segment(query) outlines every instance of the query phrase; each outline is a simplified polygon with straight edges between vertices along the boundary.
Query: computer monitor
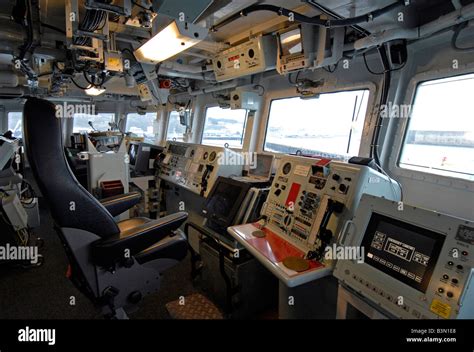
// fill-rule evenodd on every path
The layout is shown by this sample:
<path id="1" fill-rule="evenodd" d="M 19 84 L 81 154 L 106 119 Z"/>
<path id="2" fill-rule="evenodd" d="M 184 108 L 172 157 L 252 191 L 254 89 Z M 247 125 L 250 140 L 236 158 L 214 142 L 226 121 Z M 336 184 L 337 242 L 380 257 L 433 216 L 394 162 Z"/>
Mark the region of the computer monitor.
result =
<path id="1" fill-rule="evenodd" d="M 373 212 L 362 242 L 365 253 L 365 262 L 369 265 L 421 292 L 425 293 L 429 283 L 442 248 L 444 242 L 445 236 L 437 232 L 386 216 Z"/>
<path id="2" fill-rule="evenodd" d="M 128 150 L 129 158 L 129 164 L 131 168 L 135 173 L 140 174 L 147 174 L 153 171 L 153 163 L 157 156 L 162 152 L 164 148 L 160 146 L 155 145 L 141 142 L 130 142 Z"/>
<path id="3" fill-rule="evenodd" d="M 301 27 L 298 27 L 288 31 L 284 32 L 279 35 L 280 53 L 281 57 L 287 57 L 292 55 L 299 54 L 303 53 L 303 41 Z"/>
<path id="4" fill-rule="evenodd" d="M 274 159 L 274 155 L 268 154 L 257 153 L 256 159 L 255 161 L 256 165 L 252 165 L 249 169 L 248 175 L 251 176 L 263 177 L 270 178 L 272 171 L 272 167 Z"/>
<path id="5" fill-rule="evenodd" d="M 227 234 L 226 230 L 228 226 L 234 225 L 234 220 L 250 188 L 250 184 L 219 176 L 214 185 L 204 206 L 203 212 L 206 218 L 208 219 L 207 226 L 218 233 Z"/>

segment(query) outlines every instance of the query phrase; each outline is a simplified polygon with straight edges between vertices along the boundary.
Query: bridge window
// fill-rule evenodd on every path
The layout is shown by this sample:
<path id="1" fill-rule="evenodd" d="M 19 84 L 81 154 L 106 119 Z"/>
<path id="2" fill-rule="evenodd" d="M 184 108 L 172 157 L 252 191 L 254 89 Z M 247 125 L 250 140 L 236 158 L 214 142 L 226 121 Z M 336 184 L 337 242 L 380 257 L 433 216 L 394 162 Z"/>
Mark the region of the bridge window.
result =
<path id="1" fill-rule="evenodd" d="M 424 82 L 418 85 L 413 106 L 411 108 L 411 114 L 406 133 L 403 147 L 399 162 L 400 167 L 444 176 L 461 178 L 474 181 L 474 102 L 472 95 L 474 88 L 474 74 L 468 74 L 442 79 L 438 79 Z"/>
<path id="2" fill-rule="evenodd" d="M 127 116 L 126 131 L 130 132 L 139 137 L 143 137 L 145 142 L 149 143 L 154 144 L 156 139 L 157 123 L 157 113 L 148 113 L 144 114 L 130 113 Z"/>
<path id="3" fill-rule="evenodd" d="M 22 112 L 9 112 L 7 118 L 8 116 L 8 130 L 12 131 L 14 137 L 17 138 L 22 138 Z"/>
<path id="4" fill-rule="evenodd" d="M 94 114 L 84 114 L 74 114 L 73 129 L 73 133 L 78 133 L 89 132 L 94 130 L 101 131 L 107 131 L 111 129 L 109 123 L 114 122 L 115 114 L 113 113 L 101 113 L 96 115 Z"/>
<path id="5" fill-rule="evenodd" d="M 231 147 L 239 148 L 242 147 L 247 114 L 247 110 L 243 109 L 234 110 L 219 108 L 221 107 L 212 107 L 208 108 L 207 107 L 205 124 L 203 132 L 202 143 L 206 145 L 223 146 L 227 143 Z"/>
<path id="6" fill-rule="evenodd" d="M 367 108 L 369 96 L 369 90 L 356 90 L 321 94 L 317 97 L 306 99 L 297 97 L 273 100 L 271 104 L 264 147 L 265 151 L 284 153 L 295 153 L 300 151 L 304 154 L 308 154 L 339 159 L 345 159 L 350 156 L 358 155 Z"/>
<path id="7" fill-rule="evenodd" d="M 172 111 L 169 116 L 169 121 L 167 131 L 167 135 L 166 139 L 169 140 L 183 141 L 184 139 L 184 134 L 186 131 L 186 126 L 182 124 L 181 123 L 181 119 L 180 114 L 176 111 Z"/>

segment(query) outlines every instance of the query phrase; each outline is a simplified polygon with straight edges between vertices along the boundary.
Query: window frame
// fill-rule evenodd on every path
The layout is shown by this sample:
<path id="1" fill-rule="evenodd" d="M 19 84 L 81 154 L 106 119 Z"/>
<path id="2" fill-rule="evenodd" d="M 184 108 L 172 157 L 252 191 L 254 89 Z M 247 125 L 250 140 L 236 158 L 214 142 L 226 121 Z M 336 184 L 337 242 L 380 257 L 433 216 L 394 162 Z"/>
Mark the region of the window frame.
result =
<path id="1" fill-rule="evenodd" d="M 390 155 L 388 165 L 389 170 L 395 178 L 403 177 L 408 179 L 442 185 L 459 189 L 474 191 L 474 182 L 466 179 L 453 176 L 449 176 L 436 174 L 425 171 L 415 170 L 404 168 L 400 166 L 400 159 L 401 159 L 406 136 L 409 128 L 410 118 L 400 119 L 395 119 L 398 124 L 395 129 L 396 131 L 393 147 L 389 154 Z M 406 93 L 404 99 L 401 103 L 413 106 L 416 98 L 417 87 L 424 82 L 435 80 L 455 77 L 474 73 L 474 64 L 461 67 L 454 72 L 452 69 L 447 69 L 418 73 L 412 78 L 408 84 Z"/>
<path id="2" fill-rule="evenodd" d="M 203 143 L 205 126 L 206 126 L 207 116 L 207 112 L 209 108 L 217 107 L 221 107 L 217 104 L 210 104 L 205 106 L 204 113 L 204 118 L 203 120 L 201 136 L 199 144 L 200 144 L 213 147 L 225 147 L 223 146 L 211 145 L 205 144 Z M 241 146 L 236 147 L 231 145 L 229 145 L 229 149 L 239 151 L 244 149 L 245 135 L 248 119 L 249 113 L 249 109 L 241 109 L 246 111 L 245 119 L 244 122 L 242 130 L 242 140 L 241 138 L 242 143 Z"/>
<path id="3" fill-rule="evenodd" d="M 370 151 L 370 142 L 366 144 L 364 142 L 364 137 L 369 136 L 373 133 L 375 127 L 376 121 L 371 117 L 374 113 L 374 105 L 377 93 L 376 86 L 373 82 L 362 82 L 358 84 L 342 85 L 338 86 L 332 85 L 322 87 L 314 90 L 316 94 L 326 94 L 362 90 L 368 90 L 369 94 L 366 113 L 364 117 L 364 123 L 361 138 L 361 143 L 359 146 L 358 156 L 368 156 Z M 260 126 L 262 133 L 259 134 L 259 143 L 257 147 L 258 151 L 275 155 L 281 155 L 285 153 L 282 153 L 265 150 L 265 145 L 270 119 L 271 105 L 274 100 L 289 99 L 302 96 L 296 94 L 294 88 L 290 88 L 270 94 L 269 95 L 266 101 L 265 108 L 262 115 L 265 117 L 261 123 Z"/>

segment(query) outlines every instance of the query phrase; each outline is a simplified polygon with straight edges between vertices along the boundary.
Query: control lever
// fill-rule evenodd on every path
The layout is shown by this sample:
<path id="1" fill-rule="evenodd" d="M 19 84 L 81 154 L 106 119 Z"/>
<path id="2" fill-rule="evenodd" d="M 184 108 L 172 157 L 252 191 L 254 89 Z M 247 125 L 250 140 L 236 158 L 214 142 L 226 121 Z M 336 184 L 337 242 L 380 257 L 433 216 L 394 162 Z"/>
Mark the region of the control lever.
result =
<path id="1" fill-rule="evenodd" d="M 333 213 L 341 213 L 344 207 L 343 203 L 329 199 L 327 207 L 325 213 L 321 222 L 317 237 L 321 243 L 318 249 L 314 251 L 309 251 L 307 255 L 307 259 L 312 259 L 321 260 L 324 254 L 325 249 L 330 242 L 333 236 L 332 231 L 327 228 L 329 221 Z"/>

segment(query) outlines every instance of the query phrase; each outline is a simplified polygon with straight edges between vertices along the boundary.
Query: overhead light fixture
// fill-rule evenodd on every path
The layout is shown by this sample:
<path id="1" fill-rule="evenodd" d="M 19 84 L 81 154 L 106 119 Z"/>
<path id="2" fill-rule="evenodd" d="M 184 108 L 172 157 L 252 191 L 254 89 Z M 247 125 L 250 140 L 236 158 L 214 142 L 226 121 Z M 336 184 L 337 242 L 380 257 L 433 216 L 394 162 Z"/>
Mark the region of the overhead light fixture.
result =
<path id="1" fill-rule="evenodd" d="M 206 37 L 208 32 L 207 29 L 193 24 L 174 20 L 145 43 L 133 53 L 139 62 L 155 64 L 170 58 L 185 50 L 190 48 L 201 41 Z"/>
<path id="2" fill-rule="evenodd" d="M 92 96 L 96 96 L 100 95 L 106 91 L 106 89 L 94 87 L 95 86 L 88 87 L 90 88 L 85 89 L 86 94 Z"/>

